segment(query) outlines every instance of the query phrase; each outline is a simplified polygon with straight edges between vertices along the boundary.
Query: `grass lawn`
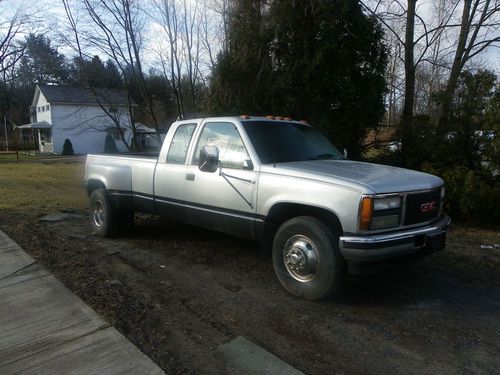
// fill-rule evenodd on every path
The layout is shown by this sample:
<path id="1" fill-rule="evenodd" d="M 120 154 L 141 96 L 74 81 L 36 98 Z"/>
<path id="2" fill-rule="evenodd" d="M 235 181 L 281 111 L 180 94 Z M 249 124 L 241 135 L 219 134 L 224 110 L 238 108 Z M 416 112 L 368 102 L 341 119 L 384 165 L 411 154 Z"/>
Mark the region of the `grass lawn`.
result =
<path id="1" fill-rule="evenodd" d="M 60 162 L 47 164 L 43 163 L 14 163 L 0 163 L 0 212 L 12 211 L 32 217 L 56 211 L 63 208 L 87 208 L 88 200 L 82 184 L 84 172 L 84 163 L 70 163 Z"/>
<path id="2" fill-rule="evenodd" d="M 20 161 L 24 161 L 42 159 L 50 158 L 52 156 L 50 155 L 37 155 L 31 154 L 33 155 L 27 155 L 20 152 L 19 153 L 19 159 Z M 8 152 L 10 153 L 4 152 L 0 152 L 0 161 L 17 161 L 17 157 L 15 152 Z"/>

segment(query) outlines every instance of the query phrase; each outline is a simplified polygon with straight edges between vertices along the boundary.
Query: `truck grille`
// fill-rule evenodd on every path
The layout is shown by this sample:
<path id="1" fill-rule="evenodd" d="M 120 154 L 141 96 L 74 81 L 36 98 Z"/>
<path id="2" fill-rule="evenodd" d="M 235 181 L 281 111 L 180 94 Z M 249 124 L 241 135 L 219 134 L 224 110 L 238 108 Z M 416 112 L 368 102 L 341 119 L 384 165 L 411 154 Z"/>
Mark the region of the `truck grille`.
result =
<path id="1" fill-rule="evenodd" d="M 440 189 L 422 193 L 411 193 L 406 196 L 406 209 L 404 225 L 410 225 L 429 221 L 437 217 L 440 211 L 441 195 Z"/>

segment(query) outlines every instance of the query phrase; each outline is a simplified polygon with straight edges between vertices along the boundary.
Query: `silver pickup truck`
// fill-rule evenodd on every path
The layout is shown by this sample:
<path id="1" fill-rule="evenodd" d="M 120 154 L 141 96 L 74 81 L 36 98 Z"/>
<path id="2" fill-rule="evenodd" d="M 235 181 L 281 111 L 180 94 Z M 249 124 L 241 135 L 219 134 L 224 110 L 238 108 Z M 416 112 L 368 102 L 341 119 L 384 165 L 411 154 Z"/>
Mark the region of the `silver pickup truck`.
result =
<path id="1" fill-rule="evenodd" d="M 279 281 L 288 292 L 312 300 L 325 297 L 339 290 L 345 272 L 358 273 L 371 271 L 419 254 L 432 253 L 444 248 L 446 231 L 451 220 L 443 214 L 444 189 L 442 180 L 436 176 L 405 169 L 347 160 L 321 133 L 308 124 L 287 119 L 243 116 L 196 119 L 175 122 L 168 132 L 158 157 L 135 156 L 88 155 L 85 170 L 85 185 L 90 201 L 90 223 L 96 233 L 103 236 L 115 236 L 123 227 L 133 224 L 134 211 L 153 213 L 179 221 L 245 238 L 262 241 L 272 246 L 273 265 Z"/>

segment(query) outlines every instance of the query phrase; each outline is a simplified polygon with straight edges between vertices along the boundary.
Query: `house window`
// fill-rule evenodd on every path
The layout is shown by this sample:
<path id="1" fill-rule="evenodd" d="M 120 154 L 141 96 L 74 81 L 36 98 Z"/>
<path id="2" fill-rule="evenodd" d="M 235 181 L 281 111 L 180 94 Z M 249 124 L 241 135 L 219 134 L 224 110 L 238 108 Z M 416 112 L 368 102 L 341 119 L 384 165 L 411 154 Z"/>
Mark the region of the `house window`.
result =
<path id="1" fill-rule="evenodd" d="M 38 114 L 39 113 L 41 112 L 41 107 L 37 107 Z"/>
<path id="2" fill-rule="evenodd" d="M 50 107 L 48 103 L 46 106 L 46 111 L 49 111 Z"/>
<path id="3" fill-rule="evenodd" d="M 42 112 L 45 112 L 45 106 L 40 107 L 42 108 Z"/>

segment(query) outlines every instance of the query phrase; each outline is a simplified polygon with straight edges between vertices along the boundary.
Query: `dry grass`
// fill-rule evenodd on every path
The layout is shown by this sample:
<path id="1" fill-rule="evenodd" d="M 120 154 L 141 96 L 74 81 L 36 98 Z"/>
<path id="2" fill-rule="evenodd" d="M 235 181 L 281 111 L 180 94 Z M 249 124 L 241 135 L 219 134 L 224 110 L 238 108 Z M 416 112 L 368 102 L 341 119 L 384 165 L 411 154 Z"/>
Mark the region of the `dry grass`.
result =
<path id="1" fill-rule="evenodd" d="M 46 164 L 40 163 L 0 163 L 0 211 L 14 211 L 21 214 L 35 217 L 44 213 L 49 213 L 64 208 L 86 208 L 88 203 L 87 197 L 82 185 L 84 170 L 84 163 L 73 163 L 62 162 Z"/>
<path id="2" fill-rule="evenodd" d="M 45 159 L 50 158 L 55 156 L 51 155 L 46 155 L 26 154 L 19 152 L 18 156 L 20 161 L 28 161 L 32 160 Z M 13 162 L 17 161 L 17 157 L 16 152 L 10 152 L 0 151 L 0 161 L 13 161 Z"/>

